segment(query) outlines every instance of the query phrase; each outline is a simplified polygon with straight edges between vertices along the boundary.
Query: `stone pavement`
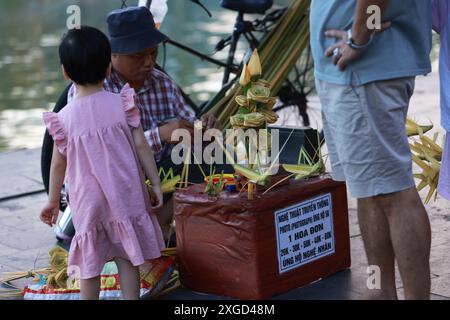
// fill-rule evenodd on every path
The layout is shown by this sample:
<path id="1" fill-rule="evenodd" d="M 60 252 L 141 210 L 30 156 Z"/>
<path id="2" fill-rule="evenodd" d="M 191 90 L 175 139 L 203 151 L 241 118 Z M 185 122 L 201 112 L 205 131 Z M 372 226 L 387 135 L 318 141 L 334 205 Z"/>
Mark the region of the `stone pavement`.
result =
<path id="1" fill-rule="evenodd" d="M 0 273 L 12 271 L 26 271 L 30 269 L 48 267 L 47 252 L 57 243 L 53 232 L 50 228 L 40 222 L 38 216 L 40 210 L 46 201 L 46 195 L 43 191 L 40 174 L 40 149 L 34 149 L 0 154 L 0 172 L 2 176 L 0 183 Z M 273 299 L 364 299 L 368 293 L 366 286 L 367 276 L 366 272 L 367 264 L 356 215 L 356 200 L 349 198 L 349 209 L 352 265 L 350 269 L 309 285 L 278 296 Z M 438 197 L 438 201 L 427 206 L 433 233 L 431 256 L 432 288 L 432 299 L 450 299 L 450 203 Z M 439 124 L 439 114 L 437 96 L 438 86 L 436 73 L 427 77 L 418 79 L 416 95 L 412 101 L 411 112 L 414 118 L 423 120 L 430 119 L 437 125 Z M 163 297 L 166 299 L 225 299 L 227 298 L 195 293 L 187 289 L 179 289 Z M 399 296 L 403 297 L 401 282 L 397 271 L 397 279 Z M 314 97 L 312 101 L 314 108 L 319 103 Z M 20 284 L 27 282 L 23 280 Z"/>

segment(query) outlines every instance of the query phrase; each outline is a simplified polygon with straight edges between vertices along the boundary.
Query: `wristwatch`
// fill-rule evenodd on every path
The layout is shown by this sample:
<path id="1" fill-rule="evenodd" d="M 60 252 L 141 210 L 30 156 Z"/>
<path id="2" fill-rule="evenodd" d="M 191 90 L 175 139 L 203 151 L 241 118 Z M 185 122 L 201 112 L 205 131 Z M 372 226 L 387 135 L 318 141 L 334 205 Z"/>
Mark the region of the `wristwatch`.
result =
<path id="1" fill-rule="evenodd" d="M 374 33 L 372 33 L 369 40 L 366 44 L 362 45 L 359 45 L 355 44 L 352 35 L 352 29 L 349 29 L 347 32 L 348 39 L 347 41 L 347 45 L 351 48 L 355 50 L 361 51 L 366 49 L 372 44 L 374 36 Z"/>

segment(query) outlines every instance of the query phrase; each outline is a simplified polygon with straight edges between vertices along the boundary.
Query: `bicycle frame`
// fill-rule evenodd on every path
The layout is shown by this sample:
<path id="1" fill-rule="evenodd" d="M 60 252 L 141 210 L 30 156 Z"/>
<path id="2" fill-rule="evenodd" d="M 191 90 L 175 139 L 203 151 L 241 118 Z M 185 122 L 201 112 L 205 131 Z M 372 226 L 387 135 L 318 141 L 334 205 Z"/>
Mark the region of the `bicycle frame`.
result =
<path id="1" fill-rule="evenodd" d="M 188 103 L 194 110 L 199 117 L 209 110 L 210 106 L 214 104 L 218 98 L 222 97 L 229 88 L 230 82 L 230 75 L 239 73 L 241 67 L 234 63 L 237 46 L 242 36 L 244 36 L 252 50 L 258 47 L 260 42 L 252 32 L 268 31 L 266 22 L 278 21 L 279 17 L 284 13 L 285 8 L 281 8 L 270 13 L 261 20 L 254 20 L 257 22 L 245 21 L 243 12 L 238 12 L 232 35 L 228 39 L 223 39 L 217 44 L 216 49 L 221 50 L 228 45 L 230 46 L 226 63 L 212 58 L 198 51 L 184 45 L 173 40 L 168 41 L 168 43 L 182 50 L 218 66 L 224 68 L 222 87 L 216 98 L 204 104 L 200 107 L 195 104 L 189 96 L 183 93 L 183 95 Z M 301 72 L 296 69 L 296 73 L 297 79 L 302 79 L 294 83 L 287 79 L 285 87 L 280 92 L 280 100 L 283 104 L 273 109 L 276 113 L 289 105 L 297 105 L 305 126 L 310 126 L 309 117 L 307 113 L 307 96 L 311 91 L 306 92 L 302 84 L 306 82 L 307 67 L 310 61 L 310 52 L 306 59 L 305 69 Z M 263 25 L 263 29 L 257 29 L 259 25 Z M 199 2 L 191 0 L 196 3 Z"/>
<path id="2" fill-rule="evenodd" d="M 239 69 L 239 67 L 235 65 L 230 65 L 219 60 L 210 57 L 196 50 L 186 46 L 180 43 L 170 39 L 170 40 L 166 42 L 180 49 L 198 57 L 209 62 L 217 65 L 218 66 L 231 69 L 231 72 L 236 73 L 238 73 Z"/>

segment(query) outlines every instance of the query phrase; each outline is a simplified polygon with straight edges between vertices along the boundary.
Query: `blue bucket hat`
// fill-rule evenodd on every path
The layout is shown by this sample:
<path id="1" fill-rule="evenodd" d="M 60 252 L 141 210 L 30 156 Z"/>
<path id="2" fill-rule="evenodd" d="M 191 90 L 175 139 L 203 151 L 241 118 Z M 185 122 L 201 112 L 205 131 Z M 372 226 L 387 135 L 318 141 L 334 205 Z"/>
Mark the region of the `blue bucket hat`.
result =
<path id="1" fill-rule="evenodd" d="M 149 9 L 145 7 L 129 7 L 124 9 L 115 10 L 110 13 L 107 18 L 108 27 L 112 53 L 117 54 L 128 54 L 141 51 L 158 46 L 161 43 L 169 40 L 169 38 L 157 29 L 152 15 Z"/>

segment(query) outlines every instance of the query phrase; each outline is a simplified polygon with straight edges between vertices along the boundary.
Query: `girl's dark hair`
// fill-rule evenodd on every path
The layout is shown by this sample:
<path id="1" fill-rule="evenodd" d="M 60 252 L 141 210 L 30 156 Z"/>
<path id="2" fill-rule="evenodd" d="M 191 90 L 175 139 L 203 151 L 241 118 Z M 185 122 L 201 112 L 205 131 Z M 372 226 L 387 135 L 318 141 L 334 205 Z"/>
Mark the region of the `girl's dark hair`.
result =
<path id="1" fill-rule="evenodd" d="M 107 70 L 111 61 L 111 49 L 109 41 L 106 35 L 99 30 L 92 27 L 84 26 L 79 29 L 70 30 L 63 38 L 59 48 L 60 61 L 72 81 L 79 85 L 88 85 L 97 84 L 105 79 Z"/>

